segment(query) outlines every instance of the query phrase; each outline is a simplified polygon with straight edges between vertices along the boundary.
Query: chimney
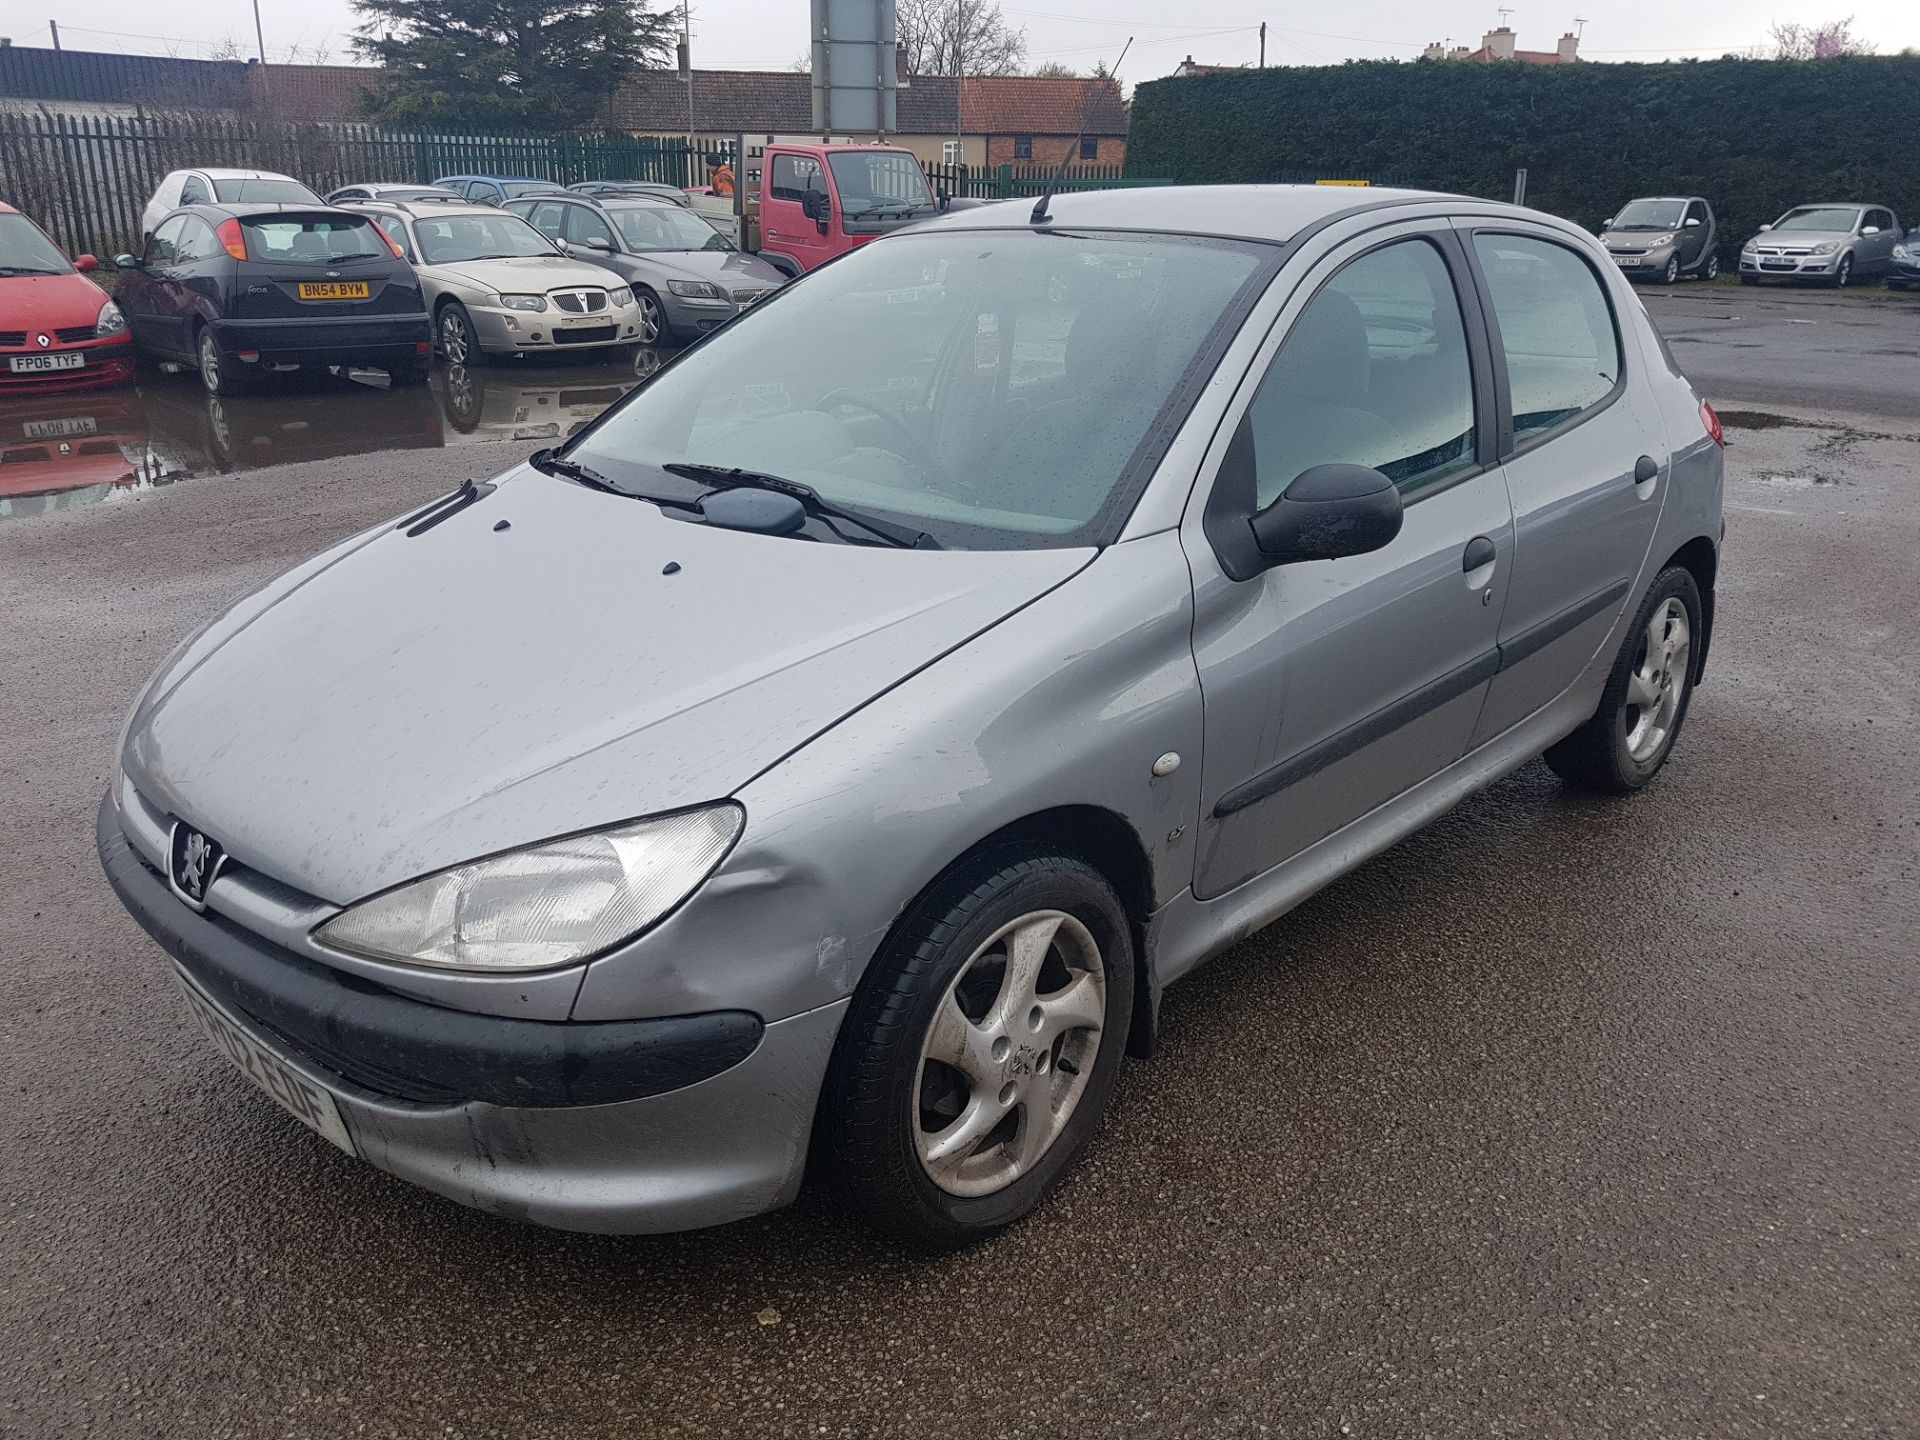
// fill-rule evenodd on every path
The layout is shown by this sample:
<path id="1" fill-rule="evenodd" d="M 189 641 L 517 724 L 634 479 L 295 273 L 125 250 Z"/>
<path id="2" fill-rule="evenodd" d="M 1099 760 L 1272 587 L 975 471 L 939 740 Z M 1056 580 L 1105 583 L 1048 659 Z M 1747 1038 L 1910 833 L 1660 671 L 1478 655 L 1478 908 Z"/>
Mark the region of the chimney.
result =
<path id="1" fill-rule="evenodd" d="M 1423 51 L 1422 58 L 1430 60 L 1439 60 L 1445 58 L 1445 51 L 1443 45 L 1439 42 L 1432 42 Z"/>
<path id="2" fill-rule="evenodd" d="M 896 80 L 899 88 L 910 88 L 911 78 L 907 49 L 904 43 L 897 43 L 895 55 Z"/>
<path id="3" fill-rule="evenodd" d="M 1504 25 L 1484 34 L 1483 47 L 1491 60 L 1510 60 L 1516 57 L 1516 39 L 1514 31 L 1509 27 Z"/>
<path id="4" fill-rule="evenodd" d="M 1571 33 L 1567 33 L 1560 38 L 1557 49 L 1560 61 L 1569 64 L 1577 62 L 1579 41 L 1577 36 Z"/>

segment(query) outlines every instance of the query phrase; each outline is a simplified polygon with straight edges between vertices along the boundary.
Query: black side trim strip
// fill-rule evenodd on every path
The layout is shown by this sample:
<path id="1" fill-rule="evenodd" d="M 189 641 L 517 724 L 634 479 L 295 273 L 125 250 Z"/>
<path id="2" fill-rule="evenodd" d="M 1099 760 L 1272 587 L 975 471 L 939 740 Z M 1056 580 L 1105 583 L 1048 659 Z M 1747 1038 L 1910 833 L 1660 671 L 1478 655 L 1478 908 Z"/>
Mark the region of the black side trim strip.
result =
<path id="1" fill-rule="evenodd" d="M 1622 579 L 1499 645 L 1499 671 L 1505 671 L 1618 603 L 1628 592 L 1631 582 Z"/>
<path id="2" fill-rule="evenodd" d="M 1214 808 L 1214 818 L 1225 818 L 1259 802 L 1350 755 L 1426 713 L 1466 693 L 1495 675 L 1500 667 L 1500 652 L 1495 648 L 1394 701 L 1379 710 L 1221 795 Z"/>

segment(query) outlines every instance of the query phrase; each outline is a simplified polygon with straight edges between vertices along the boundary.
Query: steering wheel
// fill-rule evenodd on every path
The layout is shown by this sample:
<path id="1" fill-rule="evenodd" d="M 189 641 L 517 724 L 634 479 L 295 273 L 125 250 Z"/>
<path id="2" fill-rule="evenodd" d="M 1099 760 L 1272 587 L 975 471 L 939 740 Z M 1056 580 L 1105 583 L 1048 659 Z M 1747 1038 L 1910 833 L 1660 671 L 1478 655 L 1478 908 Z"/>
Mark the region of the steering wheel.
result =
<path id="1" fill-rule="evenodd" d="M 881 421 L 896 440 L 904 443 L 905 448 L 897 453 L 917 464 L 932 478 L 950 489 L 953 483 L 927 442 L 918 435 L 903 415 L 891 406 L 850 388 L 841 388 L 822 396 L 813 408 L 823 413 L 842 406 L 862 410 Z"/>

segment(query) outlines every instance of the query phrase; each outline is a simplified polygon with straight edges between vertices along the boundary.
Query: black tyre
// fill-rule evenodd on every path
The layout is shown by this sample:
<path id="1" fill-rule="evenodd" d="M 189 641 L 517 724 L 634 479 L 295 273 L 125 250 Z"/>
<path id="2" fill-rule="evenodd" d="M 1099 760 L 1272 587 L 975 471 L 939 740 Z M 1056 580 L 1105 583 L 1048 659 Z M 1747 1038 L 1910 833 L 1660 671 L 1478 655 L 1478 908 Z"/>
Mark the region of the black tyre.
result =
<path id="1" fill-rule="evenodd" d="M 1604 793 L 1625 794 L 1645 786 L 1663 768 L 1686 717 L 1698 669 L 1703 611 L 1698 586 L 1689 570 L 1674 565 L 1657 577 L 1629 628 L 1595 714 L 1579 729 L 1546 752 L 1546 763 L 1570 786 Z"/>
<path id="2" fill-rule="evenodd" d="M 435 333 L 437 349 L 450 366 L 478 367 L 488 363 L 488 357 L 479 342 L 476 330 L 468 313 L 458 301 L 449 301 L 442 306 L 436 316 Z"/>
<path id="3" fill-rule="evenodd" d="M 1716 252 L 1710 252 L 1698 272 L 1701 278 L 1709 282 L 1716 280 L 1720 272 L 1720 261 Z"/>
<path id="4" fill-rule="evenodd" d="M 1108 1102 L 1131 1018 L 1134 970 L 1132 927 L 1113 889 L 1096 869 L 1072 856 L 1014 848 L 988 852 L 951 870 L 911 907 L 866 976 L 843 1023 L 821 1103 L 817 1143 L 828 1174 L 851 1208 L 876 1228 L 920 1248 L 956 1248 L 993 1234 L 1033 1210 L 1084 1149 Z"/>
<path id="5" fill-rule="evenodd" d="M 1835 289 L 1844 289 L 1850 284 L 1854 267 L 1854 257 L 1850 252 L 1842 256 L 1834 275 L 1828 283 Z"/>
<path id="6" fill-rule="evenodd" d="M 243 393 L 250 386 L 251 374 L 242 363 L 223 352 L 210 326 L 202 325 L 195 339 L 196 367 L 203 387 L 210 396 L 227 397 Z"/>

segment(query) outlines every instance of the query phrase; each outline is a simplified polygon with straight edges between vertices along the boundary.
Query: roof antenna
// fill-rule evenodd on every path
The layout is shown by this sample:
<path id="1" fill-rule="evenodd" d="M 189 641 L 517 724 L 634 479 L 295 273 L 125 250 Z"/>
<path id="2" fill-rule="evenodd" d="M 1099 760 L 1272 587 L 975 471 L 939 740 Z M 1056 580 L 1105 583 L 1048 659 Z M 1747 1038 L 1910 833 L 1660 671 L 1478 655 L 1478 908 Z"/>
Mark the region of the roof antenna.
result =
<path id="1" fill-rule="evenodd" d="M 1065 178 L 1070 164 L 1079 151 L 1090 122 L 1094 99 L 1103 86 L 1096 80 L 1087 89 L 1079 132 L 1065 153 L 1057 169 L 1030 215 L 1030 223 L 1039 224 L 1050 222 L 1048 208 L 1055 193 Z M 1130 36 L 1113 66 L 1108 69 L 1105 77 L 1118 89 L 1117 73 L 1132 43 Z"/>

